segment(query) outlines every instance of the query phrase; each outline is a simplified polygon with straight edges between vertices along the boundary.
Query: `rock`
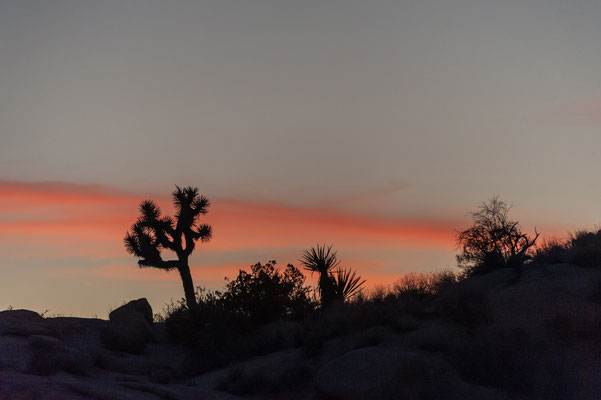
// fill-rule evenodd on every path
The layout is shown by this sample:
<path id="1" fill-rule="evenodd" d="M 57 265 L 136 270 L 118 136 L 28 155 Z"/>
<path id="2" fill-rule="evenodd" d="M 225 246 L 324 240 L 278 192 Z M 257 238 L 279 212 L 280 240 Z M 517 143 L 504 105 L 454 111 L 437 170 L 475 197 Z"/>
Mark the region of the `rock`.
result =
<path id="1" fill-rule="evenodd" d="M 135 312 L 142 315 L 150 326 L 153 322 L 153 311 L 151 307 L 146 298 L 141 298 L 136 300 L 133 300 L 118 308 L 112 311 L 109 315 L 109 320 L 114 321 L 129 317 L 131 311 Z"/>
<path id="2" fill-rule="evenodd" d="M 106 348 L 113 350 L 120 351 L 132 354 L 141 354 L 146 349 L 147 339 L 142 331 L 134 326 L 136 324 L 113 324 L 111 323 L 107 329 L 102 332 L 101 337 L 101 341 Z"/>
<path id="3" fill-rule="evenodd" d="M 314 385 L 319 398 L 328 399 L 346 399 L 350 398 L 373 399 L 404 398 L 435 399 L 459 399 L 466 398 L 469 387 L 453 370 L 447 363 L 433 355 L 417 352 L 408 352 L 401 348 L 386 348 L 366 347 L 348 353 L 322 366 L 316 375 Z M 436 385 L 431 384 L 436 381 Z"/>
<path id="4" fill-rule="evenodd" d="M 149 376 L 148 377 L 151 382 L 156 383 L 163 384 L 169 384 L 172 378 L 172 373 L 169 369 L 165 368 L 159 368 L 150 372 Z"/>
<path id="5" fill-rule="evenodd" d="M 62 370 L 77 375 L 81 375 L 88 376 L 94 364 L 93 359 L 90 355 L 71 347 L 66 346 L 63 342 L 55 338 L 41 335 L 34 335 L 29 338 L 29 346 L 32 352 L 32 355 L 28 365 L 28 371 L 34 374 L 41 375 L 52 375 Z"/>
<path id="6" fill-rule="evenodd" d="M 47 377 L 20 373 L 12 371 L 0 371 L 0 399 L 21 400 L 37 400 L 41 399 L 48 400 L 59 400 L 63 399 L 76 400 L 88 400 L 76 394 L 71 390 L 67 390 L 59 385 L 52 384 Z"/>
<path id="7" fill-rule="evenodd" d="M 10 310 L 0 311 L 0 320 L 4 320 L 8 319 L 10 320 L 31 321 L 42 321 L 43 317 L 39 314 L 33 311 L 22 309 L 18 309 L 16 310 Z"/>
<path id="8" fill-rule="evenodd" d="M 397 358 L 392 352 L 382 349 L 369 347 L 350 352 L 326 364 L 317 372 L 314 384 L 316 390 L 323 398 L 332 399 L 361 398 L 365 399 L 376 398 L 381 398 L 382 390 L 395 380 L 398 363 Z"/>
<path id="9" fill-rule="evenodd" d="M 107 371 L 128 375 L 145 375 L 150 374 L 153 366 L 148 362 L 150 361 L 137 357 L 133 357 L 126 354 L 108 352 L 104 353 L 96 354 L 95 361 L 96 366 Z"/>
<path id="10" fill-rule="evenodd" d="M 109 314 L 110 324 L 101 334 L 101 341 L 109 349 L 135 354 L 140 354 L 145 350 L 147 342 L 154 339 L 151 325 L 152 323 L 152 309 L 146 299 L 142 298 L 137 300 L 132 301 L 116 309 Z"/>
<path id="11" fill-rule="evenodd" d="M 56 334 L 46 323 L 45 319 L 35 312 L 22 309 L 17 310 L 6 310 L 0 312 L 0 334 L 5 335 L 11 335 L 15 336 L 28 337 L 36 334 L 41 335 L 56 336 Z"/>
<path id="12" fill-rule="evenodd" d="M 26 338 L 15 336 L 0 336 L 0 371 L 12 370 L 24 372 L 27 368 L 27 363 L 31 356 L 31 352 L 28 341 Z"/>

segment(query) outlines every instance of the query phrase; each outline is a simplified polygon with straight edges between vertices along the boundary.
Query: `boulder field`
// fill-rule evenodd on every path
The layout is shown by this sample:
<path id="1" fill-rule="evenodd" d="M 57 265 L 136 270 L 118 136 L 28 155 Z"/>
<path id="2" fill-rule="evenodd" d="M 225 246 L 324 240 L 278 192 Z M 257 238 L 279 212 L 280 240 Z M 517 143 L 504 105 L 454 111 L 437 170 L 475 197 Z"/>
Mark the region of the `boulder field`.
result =
<path id="1" fill-rule="evenodd" d="M 245 357 L 234 357 L 219 365 L 204 362 L 211 350 L 204 347 L 190 348 L 167 340 L 164 324 L 152 322 L 152 309 L 145 299 L 134 300 L 111 312 L 108 320 L 69 317 L 45 318 L 30 310 L 0 310 L 0 399 L 97 399 L 235 399 L 239 398 L 272 399 L 491 399 L 600 399 L 601 393 L 601 269 L 585 269 L 563 264 L 526 268 L 517 279 L 512 271 L 504 270 L 460 282 L 436 298 L 427 300 L 399 299 L 395 301 L 335 307 L 311 322 L 278 322 L 258 327 L 232 345 L 231 353 L 245 347 Z"/>

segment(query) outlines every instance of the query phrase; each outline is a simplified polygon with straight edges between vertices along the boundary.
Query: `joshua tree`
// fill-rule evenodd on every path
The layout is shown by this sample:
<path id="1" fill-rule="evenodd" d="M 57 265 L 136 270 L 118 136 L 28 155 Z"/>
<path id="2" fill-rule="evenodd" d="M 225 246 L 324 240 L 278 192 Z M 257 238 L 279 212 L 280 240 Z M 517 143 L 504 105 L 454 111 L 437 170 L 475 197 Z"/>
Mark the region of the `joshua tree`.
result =
<path id="1" fill-rule="evenodd" d="M 146 200 L 141 203 L 139 209 L 141 214 L 126 235 L 124 239 L 126 250 L 140 259 L 138 263 L 140 267 L 151 267 L 169 271 L 170 270 L 177 269 L 181 277 L 188 308 L 193 308 L 196 304 L 194 287 L 188 261 L 197 241 L 208 242 L 212 236 L 211 226 L 204 224 L 198 224 L 199 216 L 207 213 L 207 208 L 211 205 L 206 197 L 199 195 L 197 188 L 176 186 L 176 190 L 172 194 L 174 205 L 176 210 L 175 219 L 168 216 L 162 216 L 159 206 L 152 200 Z M 161 255 L 162 250 L 170 250 L 176 254 L 177 260 L 164 260 Z"/>
<path id="2" fill-rule="evenodd" d="M 339 266 L 341 261 L 337 259 L 337 253 L 332 250 L 332 246 L 319 245 L 304 251 L 302 259 L 300 261 L 304 266 L 306 270 L 319 273 L 318 289 L 320 293 L 322 307 L 326 307 L 336 300 L 344 301 L 357 294 L 365 281 L 361 281 L 361 277 L 356 275 L 354 271 L 343 269 Z"/>

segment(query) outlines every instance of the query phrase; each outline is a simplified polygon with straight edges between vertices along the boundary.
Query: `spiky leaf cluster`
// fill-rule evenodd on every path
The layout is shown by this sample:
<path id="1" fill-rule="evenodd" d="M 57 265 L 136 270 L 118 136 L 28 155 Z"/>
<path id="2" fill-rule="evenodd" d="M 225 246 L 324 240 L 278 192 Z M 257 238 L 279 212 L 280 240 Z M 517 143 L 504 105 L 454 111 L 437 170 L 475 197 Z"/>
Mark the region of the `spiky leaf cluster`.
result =
<path id="1" fill-rule="evenodd" d="M 303 256 L 300 261 L 306 270 L 319 273 L 318 287 L 321 297 L 322 306 L 326 306 L 337 300 L 345 301 L 361 291 L 361 287 L 365 281 L 361 281 L 361 277 L 357 276 L 355 272 L 349 269 L 342 269 L 340 266 L 341 261 L 337 259 L 337 253 L 332 250 L 332 246 L 319 245 L 303 252 Z"/>
<path id="2" fill-rule="evenodd" d="M 310 249 L 304 251 L 303 256 L 300 261 L 302 263 L 306 270 L 313 272 L 317 272 L 321 274 L 328 274 L 334 271 L 339 266 L 340 262 L 337 258 L 337 253 L 332 250 L 332 245 L 328 246 L 324 245 L 322 246 L 318 244 Z"/>
<path id="3" fill-rule="evenodd" d="M 336 297 L 341 300 L 346 301 L 350 299 L 359 293 L 363 290 L 362 286 L 366 281 L 361 279 L 361 276 L 358 276 L 355 271 L 348 269 L 341 269 L 339 268 L 334 275 L 334 285 Z"/>
<path id="4" fill-rule="evenodd" d="M 143 201 L 139 206 L 140 215 L 125 236 L 124 241 L 126 250 L 140 259 L 137 263 L 142 267 L 153 267 L 166 270 L 177 268 L 182 260 L 188 257 L 195 248 L 195 243 L 199 240 L 204 242 L 210 240 L 212 234 L 211 227 L 206 224 L 198 224 L 199 217 L 207 213 L 207 209 L 211 205 L 206 197 L 199 195 L 197 188 L 176 186 L 176 190 L 172 194 L 174 204 L 176 211 L 175 219 L 168 216 L 163 216 L 159 207 L 154 201 L 150 200 Z M 179 260 L 163 260 L 161 252 L 166 249 L 175 252 Z"/>

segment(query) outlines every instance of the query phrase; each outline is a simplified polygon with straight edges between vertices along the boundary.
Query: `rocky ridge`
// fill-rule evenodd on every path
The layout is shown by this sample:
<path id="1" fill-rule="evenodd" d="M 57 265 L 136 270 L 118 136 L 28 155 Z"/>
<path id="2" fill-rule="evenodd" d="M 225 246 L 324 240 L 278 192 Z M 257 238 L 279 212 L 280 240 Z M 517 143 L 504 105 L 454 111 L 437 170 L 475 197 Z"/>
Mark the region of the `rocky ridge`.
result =
<path id="1" fill-rule="evenodd" d="M 284 322 L 261 327 L 248 341 L 278 342 L 271 351 L 263 351 L 219 368 L 199 368 L 195 374 L 193 365 L 202 364 L 203 352 L 168 342 L 163 324 L 152 323 L 152 310 L 144 298 L 135 300 L 112 312 L 107 320 L 80 318 L 45 318 L 29 310 L 0 311 L 0 399 L 234 399 L 238 398 L 309 399 L 381 399 L 392 398 L 449 399 L 534 399 L 601 398 L 601 371 L 598 367 L 601 356 L 601 272 L 596 269 L 583 269 L 564 264 L 544 266 L 525 270 L 517 281 L 510 271 L 503 270 L 462 282 L 437 299 L 423 304 L 392 304 L 372 305 L 367 308 L 335 309 L 318 319 L 304 324 Z"/>

